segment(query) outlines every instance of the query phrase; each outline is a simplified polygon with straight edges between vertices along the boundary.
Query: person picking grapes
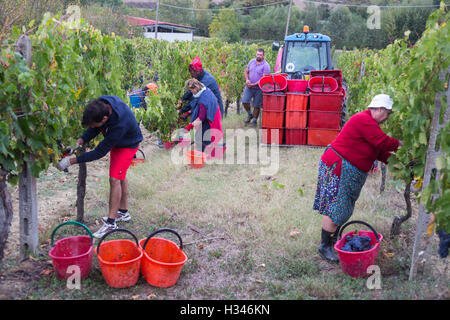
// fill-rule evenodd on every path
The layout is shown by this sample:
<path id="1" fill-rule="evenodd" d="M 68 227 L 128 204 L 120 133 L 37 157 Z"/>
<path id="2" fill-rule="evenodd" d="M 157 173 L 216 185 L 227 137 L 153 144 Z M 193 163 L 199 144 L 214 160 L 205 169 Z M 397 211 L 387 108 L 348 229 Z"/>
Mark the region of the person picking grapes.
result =
<path id="1" fill-rule="evenodd" d="M 129 221 L 131 217 L 128 211 L 128 182 L 126 178 L 127 171 L 138 149 L 139 144 L 143 139 L 139 125 L 133 113 L 126 103 L 122 101 L 119 97 L 111 95 L 104 95 L 88 103 L 84 110 L 81 124 L 88 128 L 77 141 L 78 146 L 88 142 L 101 133 L 103 134 L 104 138 L 95 149 L 76 157 L 65 157 L 58 163 L 57 168 L 62 171 L 74 164 L 94 161 L 100 159 L 110 153 L 109 181 L 110 185 L 109 206 L 108 216 L 103 218 L 104 225 L 93 235 L 99 239 L 105 234 L 110 231 L 118 228 L 116 222 L 121 221 Z"/>

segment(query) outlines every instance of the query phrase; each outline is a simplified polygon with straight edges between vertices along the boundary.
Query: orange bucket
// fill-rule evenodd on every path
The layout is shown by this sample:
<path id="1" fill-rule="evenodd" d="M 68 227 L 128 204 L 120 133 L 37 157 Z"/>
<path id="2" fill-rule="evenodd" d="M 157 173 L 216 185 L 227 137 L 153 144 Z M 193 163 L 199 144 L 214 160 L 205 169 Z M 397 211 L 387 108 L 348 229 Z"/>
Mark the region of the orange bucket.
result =
<path id="1" fill-rule="evenodd" d="M 109 286 L 115 288 L 123 288 L 132 286 L 137 283 L 140 273 L 141 260 L 143 253 L 140 247 L 136 236 L 128 230 L 119 228 L 111 231 L 104 235 L 99 242 L 95 251 L 97 256 L 103 277 Z M 136 242 L 126 239 L 103 241 L 107 236 L 115 232 L 125 232 L 131 234 Z"/>
<path id="2" fill-rule="evenodd" d="M 204 165 L 206 154 L 202 152 L 195 150 L 190 150 L 185 153 L 185 154 L 187 162 L 191 168 L 202 168 Z"/>
<path id="3" fill-rule="evenodd" d="M 147 282 L 151 285 L 157 287 L 169 287 L 175 285 L 178 279 L 184 264 L 187 260 L 187 256 L 182 250 L 182 240 L 179 234 L 174 230 L 167 228 L 163 228 L 151 233 L 146 239 L 142 239 L 139 243 L 144 253 L 141 271 Z M 162 238 L 153 238 L 153 236 L 162 232 L 170 232 L 175 234 L 178 238 L 180 242 L 180 246 L 173 242 Z"/>
<path id="4" fill-rule="evenodd" d="M 145 161 L 145 156 L 144 152 L 140 149 L 137 150 L 142 154 L 143 158 L 137 158 L 136 155 L 134 157 L 131 162 L 131 166 L 136 166 L 137 164 L 144 163 Z"/>

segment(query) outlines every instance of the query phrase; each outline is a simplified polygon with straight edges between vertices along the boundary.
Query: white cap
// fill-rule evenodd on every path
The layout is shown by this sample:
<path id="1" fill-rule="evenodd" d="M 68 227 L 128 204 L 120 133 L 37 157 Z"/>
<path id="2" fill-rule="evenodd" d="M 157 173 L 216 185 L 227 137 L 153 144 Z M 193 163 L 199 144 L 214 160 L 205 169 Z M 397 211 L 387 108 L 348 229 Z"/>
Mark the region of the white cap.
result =
<path id="1" fill-rule="evenodd" d="M 393 100 L 386 94 L 379 94 L 375 96 L 374 96 L 371 102 L 368 106 L 367 108 L 384 108 L 388 110 L 392 110 Z"/>

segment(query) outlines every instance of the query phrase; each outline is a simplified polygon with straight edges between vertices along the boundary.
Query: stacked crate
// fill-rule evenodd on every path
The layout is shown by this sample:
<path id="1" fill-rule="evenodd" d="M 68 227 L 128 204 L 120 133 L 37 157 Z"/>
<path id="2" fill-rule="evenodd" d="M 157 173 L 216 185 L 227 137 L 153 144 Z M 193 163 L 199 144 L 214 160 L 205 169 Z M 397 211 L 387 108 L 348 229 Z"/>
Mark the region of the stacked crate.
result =
<path id="1" fill-rule="evenodd" d="M 340 132 L 342 111 L 342 108 L 345 95 L 345 91 L 342 86 L 342 70 L 327 70 L 325 71 L 311 71 L 311 77 L 320 76 L 332 77 L 336 79 L 338 83 L 338 89 L 334 92 L 328 92 L 320 93 L 312 91 L 310 93 L 308 117 L 308 123 L 307 144 L 309 145 L 326 146 L 332 142 Z"/>
<path id="2" fill-rule="evenodd" d="M 283 144 L 284 134 L 284 122 L 285 114 L 286 94 L 282 92 L 277 92 L 273 93 L 264 93 L 263 96 L 262 126 L 262 143 L 269 144 L 273 143 L 276 144 Z M 276 133 L 278 132 L 278 138 Z"/>
<path id="3" fill-rule="evenodd" d="M 308 95 L 303 93 L 291 92 L 287 92 L 286 95 L 287 96 L 286 101 L 285 124 L 285 144 L 290 145 L 305 145 L 307 142 L 307 115 Z"/>
<path id="4" fill-rule="evenodd" d="M 310 77 L 333 77 L 338 82 L 338 87 L 336 91 L 332 92 L 314 92 L 308 88 L 308 80 L 287 80 L 287 88 L 286 92 L 263 93 L 262 130 L 262 143 L 268 144 L 305 145 L 326 146 L 332 142 L 340 132 L 341 124 L 343 102 L 345 97 L 345 91 L 342 86 L 342 70 L 324 70 L 322 71 L 311 71 Z M 278 137 L 274 136 L 277 130 L 279 134 Z"/>

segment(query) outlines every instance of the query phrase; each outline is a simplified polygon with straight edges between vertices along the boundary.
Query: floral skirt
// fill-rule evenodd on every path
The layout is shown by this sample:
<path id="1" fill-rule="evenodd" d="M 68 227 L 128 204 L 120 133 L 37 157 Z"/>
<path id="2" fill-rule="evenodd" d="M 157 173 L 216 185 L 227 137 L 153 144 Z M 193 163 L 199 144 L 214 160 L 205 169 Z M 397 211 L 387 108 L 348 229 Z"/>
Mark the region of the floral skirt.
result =
<path id="1" fill-rule="evenodd" d="M 335 225 L 339 226 L 347 222 L 353 213 L 356 200 L 358 199 L 361 190 L 367 178 L 367 173 L 360 170 L 343 159 L 340 177 L 333 173 L 333 169 L 338 164 L 336 163 L 329 167 L 320 159 L 319 166 L 317 187 L 313 209 L 318 211 L 320 214 L 329 216 Z"/>

